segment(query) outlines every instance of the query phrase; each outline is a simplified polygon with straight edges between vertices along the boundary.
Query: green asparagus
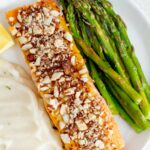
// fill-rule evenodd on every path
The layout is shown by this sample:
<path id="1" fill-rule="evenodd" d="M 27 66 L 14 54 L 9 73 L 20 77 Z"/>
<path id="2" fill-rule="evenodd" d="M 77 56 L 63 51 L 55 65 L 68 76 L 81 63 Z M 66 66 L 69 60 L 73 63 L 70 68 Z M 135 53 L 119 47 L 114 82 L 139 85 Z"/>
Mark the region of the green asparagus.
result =
<path id="1" fill-rule="evenodd" d="M 120 116 L 134 129 L 137 133 L 144 131 L 143 130 L 140 126 L 139 128 L 139 125 L 135 123 L 133 119 L 129 116 L 123 108 L 117 101 L 114 96 L 110 94 L 111 98 L 115 104 L 116 107 L 118 111 Z"/>
<path id="2" fill-rule="evenodd" d="M 105 22 L 109 28 L 111 33 L 113 37 L 113 41 L 115 41 L 115 43 L 120 53 L 120 55 L 125 65 L 128 72 L 133 85 L 136 90 L 142 95 L 143 99 L 141 103 L 140 104 L 141 109 L 143 113 L 146 117 L 146 118 L 150 119 L 150 106 L 147 99 L 146 95 L 145 95 L 143 87 L 138 74 L 137 69 L 134 63 L 129 55 L 127 51 L 126 45 L 122 39 L 121 38 L 120 34 L 115 25 L 112 19 L 108 15 L 105 10 L 101 7 L 100 7 L 96 1 L 92 1 L 91 4 L 92 7 L 99 16 L 100 14 L 101 19 L 105 20 Z"/>
<path id="3" fill-rule="evenodd" d="M 109 39 L 106 35 L 104 31 L 99 24 L 95 18 L 94 14 L 90 11 L 90 6 L 87 1 L 83 0 L 72 0 L 73 3 L 76 8 L 82 15 L 90 24 L 94 29 L 95 27 L 95 33 L 96 33 L 98 38 L 101 42 L 105 48 L 104 50 L 105 50 L 106 55 L 107 55 L 114 66 L 119 74 L 124 78 L 126 78 L 126 75 L 124 70 L 118 60 L 118 58 L 111 45 Z"/>
<path id="4" fill-rule="evenodd" d="M 149 128 L 150 126 L 149 122 L 146 119 L 139 108 L 138 105 L 137 105 L 133 102 L 131 101 L 130 97 L 115 84 L 110 78 L 106 78 L 105 81 L 107 84 L 107 85 L 115 96 L 115 98 L 116 96 L 122 106 L 130 116 L 140 127 L 140 128 L 145 129 Z"/>
<path id="5" fill-rule="evenodd" d="M 117 25 L 119 31 L 122 39 L 123 39 L 127 47 L 127 51 L 128 53 L 131 57 L 133 61 L 137 68 L 138 73 L 143 86 L 143 88 L 150 103 L 150 91 L 148 83 L 144 74 L 142 68 L 136 55 L 133 47 L 128 36 L 125 23 L 124 23 L 119 15 L 117 15 L 113 9 L 112 5 L 106 0 L 98 0 L 100 1 L 107 12 L 114 20 Z"/>
<path id="6" fill-rule="evenodd" d="M 104 30 L 105 33 L 109 39 L 111 45 L 113 49 L 116 54 L 117 59 L 120 64 L 121 65 L 123 70 L 124 70 L 126 76 L 124 77 L 126 77 L 126 81 L 130 83 L 129 78 L 123 63 L 120 57 L 115 44 L 113 40 L 112 38 L 111 40 L 110 36 L 112 35 L 110 32 L 110 30 L 107 24 L 107 19 L 104 19 L 103 12 L 101 12 L 102 10 L 103 9 L 99 7 L 97 2 L 95 1 L 93 1 L 89 0 L 90 5 L 91 3 L 92 10 L 94 10 L 95 16 L 101 26 Z"/>
<path id="7" fill-rule="evenodd" d="M 88 62 L 90 66 L 90 69 L 91 75 L 93 79 L 94 80 L 97 87 L 101 94 L 105 99 L 109 107 L 113 114 L 118 114 L 118 111 L 114 103 L 114 102 L 110 96 L 110 95 L 105 86 L 105 85 L 99 76 L 99 75 L 94 64 L 90 59 Z"/>
<path id="8" fill-rule="evenodd" d="M 101 58 L 102 59 L 105 61 L 106 59 L 103 53 L 103 49 L 99 42 L 92 29 L 90 31 L 90 38 L 91 36 L 90 41 L 91 45 L 95 51 Z M 107 61 L 106 60 L 106 62 L 107 62 Z"/>

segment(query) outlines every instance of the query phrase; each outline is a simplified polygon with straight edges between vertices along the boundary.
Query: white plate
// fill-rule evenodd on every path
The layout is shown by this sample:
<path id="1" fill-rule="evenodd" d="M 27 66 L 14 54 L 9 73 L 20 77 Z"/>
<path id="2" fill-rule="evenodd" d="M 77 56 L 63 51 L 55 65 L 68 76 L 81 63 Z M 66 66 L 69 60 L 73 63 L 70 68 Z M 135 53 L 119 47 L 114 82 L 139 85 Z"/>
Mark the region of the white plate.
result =
<path id="1" fill-rule="evenodd" d="M 142 13 L 138 7 L 133 4 L 130 0 L 111 0 L 116 10 L 122 17 L 126 23 L 128 27 L 128 30 L 130 38 L 135 48 L 137 55 L 138 56 L 141 63 L 143 69 L 150 84 L 150 71 L 149 67 L 150 61 L 150 24 L 146 18 Z M 148 131 L 143 132 L 140 134 L 136 134 L 121 118 L 117 117 L 116 118 L 116 119 L 120 127 L 123 136 L 125 140 L 126 144 L 125 150 L 149 150 L 150 148 L 150 142 L 148 145 L 148 142 L 150 138 L 150 130 Z M 22 1 L 14 0 L 3 0 L 2 2 L 1 0 L 0 11 L 0 22 L 1 22 L 5 25 L 6 29 L 8 26 L 5 19 L 4 14 L 4 12 L 12 8 L 23 5 L 24 4 L 31 3 L 36 0 L 20 0 Z M 22 55 L 21 52 L 17 46 L 14 46 L 14 47 L 4 53 L 0 56 L 1 57 L 14 62 L 21 65 L 26 69 L 27 69 L 27 67 L 25 63 Z"/>

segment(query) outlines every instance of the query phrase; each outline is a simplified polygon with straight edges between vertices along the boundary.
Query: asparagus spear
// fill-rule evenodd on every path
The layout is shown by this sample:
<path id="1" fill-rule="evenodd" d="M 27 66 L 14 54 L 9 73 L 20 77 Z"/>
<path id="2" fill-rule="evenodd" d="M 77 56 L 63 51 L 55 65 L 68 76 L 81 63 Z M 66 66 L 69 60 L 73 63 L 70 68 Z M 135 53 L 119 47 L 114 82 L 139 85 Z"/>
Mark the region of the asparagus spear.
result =
<path id="1" fill-rule="evenodd" d="M 90 24 L 94 29 L 95 27 L 95 32 L 97 35 L 99 40 L 100 40 L 104 47 L 105 53 L 109 58 L 110 60 L 111 61 L 118 72 L 119 73 L 120 73 L 123 78 L 126 78 L 125 72 L 118 60 L 118 58 L 114 52 L 113 48 L 110 43 L 109 39 L 106 35 L 104 31 L 98 23 L 96 19 L 95 18 L 94 14 L 90 11 L 90 6 L 87 1 L 83 0 L 72 0 L 73 3 L 76 8 L 82 15 Z"/>
<path id="2" fill-rule="evenodd" d="M 92 29 L 90 31 L 90 38 L 91 36 L 90 41 L 91 45 L 93 48 L 97 53 L 101 59 L 103 59 L 104 62 L 105 60 L 107 64 L 107 61 L 103 53 L 103 49 L 99 42 Z"/>
<path id="3" fill-rule="evenodd" d="M 135 123 L 133 119 L 129 116 L 123 108 L 118 102 L 116 98 L 109 92 L 110 94 L 111 99 L 112 99 L 115 104 L 116 107 L 118 111 L 120 116 L 134 129 L 137 133 L 141 132 L 144 130 L 140 127 L 139 126 L 139 125 Z"/>
<path id="4" fill-rule="evenodd" d="M 66 18 L 69 23 L 70 27 L 71 28 L 73 37 L 79 39 L 81 38 L 79 31 L 77 27 L 77 24 L 75 16 L 74 17 L 74 9 L 71 3 L 70 2 L 67 8 L 67 11 Z M 69 14 L 70 12 L 73 13 L 73 14 Z"/>
<path id="5" fill-rule="evenodd" d="M 95 66 L 93 62 L 90 60 L 86 62 L 88 63 L 86 64 L 90 64 L 87 66 L 89 66 L 91 75 L 93 79 L 94 80 L 97 87 L 100 92 L 105 99 L 109 107 L 113 114 L 118 114 L 117 108 L 116 107 L 109 94 L 105 86 L 105 85 L 99 76 Z M 91 45 L 88 37 L 86 27 L 79 14 L 78 13 L 79 24 L 82 35 L 83 38 L 86 44 L 90 46 Z"/>
<path id="6" fill-rule="evenodd" d="M 127 33 L 126 26 L 119 15 L 117 15 L 113 9 L 112 5 L 106 0 L 98 0 L 100 1 L 107 12 L 114 20 L 117 25 L 119 31 L 122 39 L 123 39 L 127 47 L 127 51 L 128 53 L 131 57 L 133 61 L 137 68 L 138 73 L 143 86 L 143 88 L 150 103 L 150 91 L 148 83 L 144 74 L 142 68 L 136 55 L 133 47 L 131 43 Z"/>
<path id="7" fill-rule="evenodd" d="M 107 21 L 105 19 L 101 19 L 104 17 L 100 15 L 102 14 L 98 12 L 100 11 L 98 6 L 98 10 L 95 6 L 95 5 L 93 4 L 98 2 L 94 1 L 89 0 L 89 4 L 90 3 L 92 8 L 94 8 L 95 15 L 96 19 L 104 30 L 105 33 L 109 39 L 109 41 L 113 49 L 116 54 L 117 59 L 120 64 L 121 65 L 123 70 L 124 70 L 126 76 L 124 77 L 126 77 L 126 81 L 130 83 L 129 78 L 123 63 L 120 57 L 119 58 L 119 54 L 117 50 L 116 46 L 114 42 L 111 38 L 109 38 L 111 34 L 109 29 L 107 25 Z"/>
<path id="8" fill-rule="evenodd" d="M 114 103 L 114 102 L 110 96 L 109 92 L 107 90 L 105 85 L 99 76 L 99 75 L 94 64 L 90 59 L 88 62 L 89 63 L 91 75 L 93 79 L 94 80 L 97 87 L 100 92 L 106 101 L 109 107 L 113 114 L 118 114 L 118 111 Z"/>
<path id="9" fill-rule="evenodd" d="M 96 1 L 94 1 L 90 2 L 90 3 L 92 7 L 99 16 L 104 20 L 109 28 L 111 33 L 114 36 L 112 37 L 115 42 L 118 49 L 120 53 L 120 55 L 125 65 L 128 72 L 133 85 L 136 90 L 142 95 L 143 99 L 143 100 L 140 104 L 140 106 L 144 115 L 149 119 L 150 119 L 150 106 L 147 99 L 146 95 L 145 95 L 143 87 L 138 74 L 137 69 L 134 63 L 129 55 L 127 51 L 126 45 L 122 39 L 121 38 L 120 34 L 113 21 L 111 17 L 109 17 L 105 10 L 100 6 L 99 5 Z M 145 109 L 146 108 L 148 109 Z"/>
<path id="10" fill-rule="evenodd" d="M 138 104 L 142 101 L 142 97 L 127 83 L 126 83 L 124 79 L 109 66 L 111 65 L 109 65 L 99 57 L 91 47 L 86 44 L 85 43 L 80 36 L 76 25 L 74 13 L 73 7 L 70 2 L 70 4 L 67 10 L 67 21 L 69 22 L 71 30 L 72 30 L 75 40 L 81 47 L 85 55 L 91 59 L 97 64 L 99 68 L 114 80 L 126 93 L 130 96 L 133 101 Z"/>
<path id="11" fill-rule="evenodd" d="M 129 96 L 113 82 L 110 78 L 106 78 L 105 81 L 107 85 L 118 100 L 119 102 L 126 111 L 130 116 L 140 127 L 140 128 L 145 129 L 150 127 L 149 123 L 144 116 L 138 106 L 139 105 L 137 105 L 133 102 L 131 100 Z"/>
<path id="12" fill-rule="evenodd" d="M 88 36 L 87 29 L 79 13 L 78 14 L 78 22 L 80 31 L 83 39 L 86 44 L 90 46 L 90 42 Z"/>

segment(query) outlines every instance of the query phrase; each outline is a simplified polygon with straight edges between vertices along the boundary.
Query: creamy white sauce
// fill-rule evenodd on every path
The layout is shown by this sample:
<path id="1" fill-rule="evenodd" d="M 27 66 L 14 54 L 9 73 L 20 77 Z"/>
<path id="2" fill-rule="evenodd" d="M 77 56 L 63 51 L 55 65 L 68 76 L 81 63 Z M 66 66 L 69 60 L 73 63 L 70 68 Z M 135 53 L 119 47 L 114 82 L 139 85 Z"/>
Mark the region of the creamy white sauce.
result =
<path id="1" fill-rule="evenodd" d="M 12 64 L 5 61 L 0 60 L 0 150 L 61 150 L 61 143 L 57 134 L 52 127 L 49 121 L 49 119 L 43 107 L 42 101 L 34 94 L 36 91 L 31 80 L 24 70 L 17 65 Z"/>

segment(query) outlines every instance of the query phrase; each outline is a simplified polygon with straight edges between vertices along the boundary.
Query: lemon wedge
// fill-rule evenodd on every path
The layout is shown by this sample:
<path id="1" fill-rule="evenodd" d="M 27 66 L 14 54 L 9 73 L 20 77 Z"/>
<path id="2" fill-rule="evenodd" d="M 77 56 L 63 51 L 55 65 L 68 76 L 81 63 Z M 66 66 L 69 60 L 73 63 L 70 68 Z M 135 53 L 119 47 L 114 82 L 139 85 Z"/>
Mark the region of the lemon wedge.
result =
<path id="1" fill-rule="evenodd" d="M 14 43 L 11 37 L 4 27 L 0 24 L 0 53 L 4 52 L 6 50 L 12 46 L 14 45 Z"/>

